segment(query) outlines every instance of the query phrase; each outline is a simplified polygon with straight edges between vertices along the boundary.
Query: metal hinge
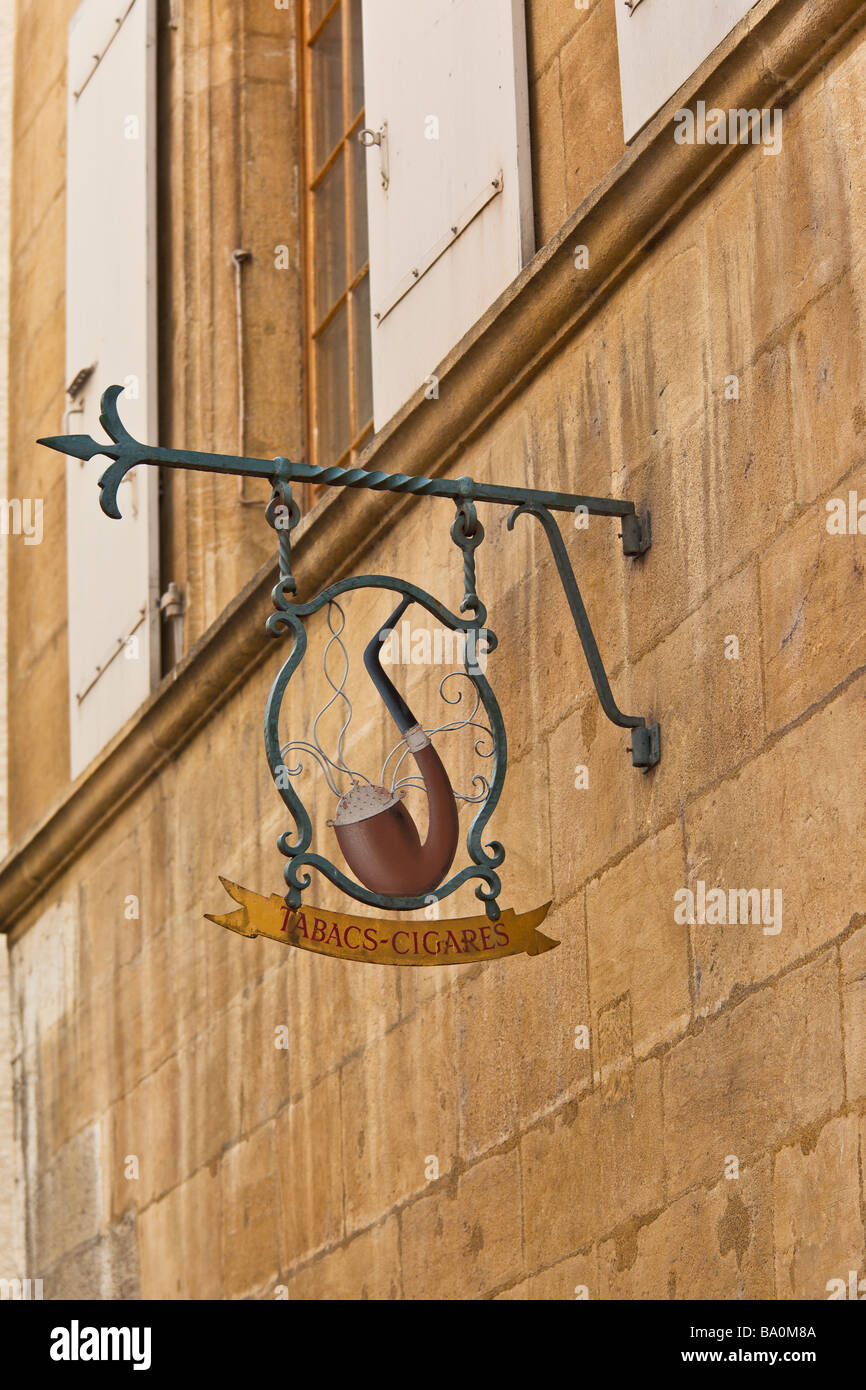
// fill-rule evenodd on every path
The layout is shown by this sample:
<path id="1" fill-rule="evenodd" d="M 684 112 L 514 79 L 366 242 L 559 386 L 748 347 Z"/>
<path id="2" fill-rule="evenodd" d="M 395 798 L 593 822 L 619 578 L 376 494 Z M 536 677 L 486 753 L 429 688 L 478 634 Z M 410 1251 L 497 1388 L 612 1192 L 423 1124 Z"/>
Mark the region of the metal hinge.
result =
<path id="1" fill-rule="evenodd" d="M 94 362 L 90 365 L 79 369 L 66 389 L 66 393 L 69 403 L 64 411 L 63 424 L 65 432 L 70 429 L 70 418 L 73 414 L 80 415 L 84 414 L 84 402 L 78 400 L 82 393 L 85 386 L 95 371 L 98 363 Z M 86 465 L 83 459 L 80 463 L 80 469 Z"/>
<path id="2" fill-rule="evenodd" d="M 98 363 L 94 362 L 88 366 L 81 368 L 76 374 L 66 389 L 67 396 L 73 401 L 79 396 L 84 386 L 92 376 L 96 369 Z"/>
<path id="3" fill-rule="evenodd" d="M 80 704 L 124 649 L 128 641 L 144 623 L 147 610 L 143 604 L 139 611 L 139 616 L 128 632 L 123 636 L 118 638 L 113 648 L 108 654 L 101 664 L 97 665 L 95 672 L 85 687 L 76 694 L 76 700 Z"/>
<path id="4" fill-rule="evenodd" d="M 123 25 L 134 7 L 135 0 L 129 0 L 129 4 L 123 14 L 115 17 L 113 22 L 115 26 L 108 39 L 101 51 L 93 55 L 93 65 L 87 74 L 79 89 L 73 92 L 73 97 L 77 101 L 81 96 L 113 44 Z"/>

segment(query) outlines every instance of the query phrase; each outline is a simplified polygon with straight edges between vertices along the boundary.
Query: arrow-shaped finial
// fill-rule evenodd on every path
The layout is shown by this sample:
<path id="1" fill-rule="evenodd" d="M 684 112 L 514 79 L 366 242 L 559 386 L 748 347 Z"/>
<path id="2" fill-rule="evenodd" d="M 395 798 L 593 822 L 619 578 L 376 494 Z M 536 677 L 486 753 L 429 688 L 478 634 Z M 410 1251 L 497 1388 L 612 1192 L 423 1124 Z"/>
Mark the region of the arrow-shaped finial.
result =
<path id="1" fill-rule="evenodd" d="M 149 457 L 149 451 L 130 435 L 120 420 L 117 401 L 125 388 L 114 384 L 104 391 L 100 404 L 100 424 L 114 443 L 110 444 L 99 443 L 88 435 L 71 435 L 40 438 L 37 443 L 66 455 L 85 461 L 99 455 L 115 460 L 99 478 L 100 504 L 105 514 L 114 519 L 122 519 L 117 502 L 118 489 L 127 473 L 140 462 Z"/>

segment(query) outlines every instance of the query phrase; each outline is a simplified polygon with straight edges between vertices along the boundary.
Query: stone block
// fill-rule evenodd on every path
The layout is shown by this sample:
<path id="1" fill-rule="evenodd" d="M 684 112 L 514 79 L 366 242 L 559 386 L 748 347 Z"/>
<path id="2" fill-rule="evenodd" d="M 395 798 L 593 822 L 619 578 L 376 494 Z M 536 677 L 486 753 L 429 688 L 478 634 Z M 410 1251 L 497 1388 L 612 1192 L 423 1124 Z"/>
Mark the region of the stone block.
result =
<path id="1" fill-rule="evenodd" d="M 826 527 L 830 518 L 823 504 L 812 507 L 764 553 L 760 563 L 761 614 L 763 630 L 763 667 L 768 730 L 779 730 L 829 693 L 854 670 L 866 665 L 866 637 L 856 615 L 861 612 L 866 589 L 866 565 L 864 561 L 864 535 L 829 534 Z M 848 507 L 850 490 L 866 499 L 866 470 L 860 469 L 838 493 Z"/>
<path id="2" fill-rule="evenodd" d="M 708 1182 L 722 1174 L 728 1157 L 734 1155 L 742 1166 L 840 1106 L 843 1098 L 841 1019 L 835 953 L 829 952 L 747 998 L 674 1047 L 664 1058 L 664 1142 L 668 1189 L 672 1196 L 699 1182 Z"/>
<path id="3" fill-rule="evenodd" d="M 590 1080 L 590 1050 L 576 1047 L 578 1027 L 591 1031 L 587 989 L 583 894 L 554 909 L 540 930 L 561 945 L 540 956 L 511 958 L 483 966 L 476 977 L 462 985 L 455 994 L 456 1023 L 461 1053 L 460 1153 L 471 1160 L 556 1106 L 584 1091 Z"/>
<path id="4" fill-rule="evenodd" d="M 522 1273 L 522 1214 L 519 1152 L 514 1149 L 480 1161 L 452 1183 L 440 1184 L 430 1196 L 410 1204 L 401 1216 L 401 1243 L 405 1297 L 410 1300 L 457 1300 L 481 1297 L 500 1284 L 512 1281 Z"/>
<path id="5" fill-rule="evenodd" d="M 850 1270 L 863 1271 L 864 1231 L 860 1197 L 858 1116 L 849 1114 L 830 1121 L 817 1133 L 817 1126 L 798 1142 L 782 1149 L 776 1156 L 773 1179 L 773 1214 L 775 1237 L 776 1296 L 781 1299 L 827 1299 L 829 1280 L 842 1279 L 847 1287 Z"/>
<path id="6" fill-rule="evenodd" d="M 684 880 L 682 829 L 678 820 L 657 836 L 643 842 L 612 869 L 587 886 L 587 927 L 589 992 L 594 1025 L 600 1023 L 600 1014 L 625 994 L 629 998 L 631 1026 L 626 1059 L 633 1053 L 639 1058 L 685 1031 L 690 1018 L 688 928 L 674 921 L 674 894 Z M 608 1058 L 609 1065 L 615 1065 L 622 1059 L 615 1055 Z"/>
<path id="7" fill-rule="evenodd" d="M 275 1138 L 275 1125 L 272 1121 L 227 1150 L 221 1165 L 222 1188 L 222 1289 L 224 1297 L 244 1297 L 274 1282 L 278 1276 L 277 1169 Z"/>
<path id="8" fill-rule="evenodd" d="M 840 951 L 845 1052 L 846 1089 L 849 1104 L 866 1098 L 866 927 L 861 926 L 850 938 L 841 945 Z"/>
<path id="9" fill-rule="evenodd" d="M 695 999 L 698 1014 L 712 1013 L 739 990 L 768 978 L 843 933 L 862 901 L 864 878 L 859 849 L 866 827 L 861 791 L 866 763 L 859 732 L 862 726 L 864 686 L 861 680 L 730 778 L 686 810 L 688 885 L 695 893 L 698 879 L 710 888 L 781 891 L 781 931 L 756 924 L 696 925 L 691 928 Z M 845 873 L 834 872 L 831 865 L 845 863 Z"/>
<path id="10" fill-rule="evenodd" d="M 218 1299 L 223 1295 L 221 1248 L 222 1197 L 219 1164 L 215 1163 L 202 1168 L 185 1183 L 169 1192 L 138 1214 L 136 1221 L 141 1277 L 141 1297 L 150 1300 L 195 1300 Z"/>
<path id="11" fill-rule="evenodd" d="M 439 1177 L 450 1173 L 457 1150 L 458 1091 L 453 1082 L 459 1051 L 454 1019 L 454 1004 L 450 993 L 436 997 L 346 1062 L 342 1072 L 342 1115 L 347 1231 L 357 1230 L 425 1188 L 432 1158 L 437 1161 Z"/>
<path id="12" fill-rule="evenodd" d="M 340 1248 L 317 1259 L 288 1280 L 288 1296 L 291 1301 L 388 1301 L 402 1298 L 399 1222 L 395 1216 L 357 1235 Z"/>
<path id="13" fill-rule="evenodd" d="M 334 1072 L 317 1084 L 306 1096 L 282 1110 L 277 1118 L 275 1134 L 278 1159 L 280 1268 L 290 1269 L 321 1249 L 339 1244 L 344 1234 L 344 1198 L 341 1135 L 340 1073 Z"/>
<path id="14" fill-rule="evenodd" d="M 741 1171 L 737 1179 L 724 1179 L 708 1190 L 701 1188 L 684 1195 L 651 1220 L 626 1222 L 599 1250 L 600 1298 L 620 1300 L 718 1300 L 726 1302 L 774 1298 L 772 1223 L 770 1192 L 770 1161 L 766 1159 L 756 1167 Z"/>
<path id="15" fill-rule="evenodd" d="M 652 1058 L 636 1068 L 633 1098 L 605 1107 L 597 1090 L 530 1130 L 521 1140 L 524 1188 L 525 1246 L 529 1268 L 552 1263 L 589 1246 L 599 1237 L 630 1218 L 658 1209 L 662 1205 L 663 1183 L 660 1076 L 660 1063 Z"/>

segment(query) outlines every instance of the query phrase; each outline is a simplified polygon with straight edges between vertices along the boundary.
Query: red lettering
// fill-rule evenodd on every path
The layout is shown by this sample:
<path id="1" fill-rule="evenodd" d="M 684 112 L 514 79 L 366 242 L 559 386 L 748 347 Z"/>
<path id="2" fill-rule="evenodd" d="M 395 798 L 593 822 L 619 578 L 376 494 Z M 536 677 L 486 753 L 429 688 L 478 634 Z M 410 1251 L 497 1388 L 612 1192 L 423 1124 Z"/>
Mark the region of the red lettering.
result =
<path id="1" fill-rule="evenodd" d="M 408 939 L 409 933 L 401 930 L 394 933 L 392 940 L 392 947 L 397 954 L 408 954 L 408 951 L 400 951 L 396 945 L 396 940 L 398 936 L 406 935 Z"/>
<path id="2" fill-rule="evenodd" d="M 459 954 L 461 954 L 461 949 L 456 937 L 453 932 L 448 930 L 442 953 L 447 954 L 453 948 Z"/>
<path id="3" fill-rule="evenodd" d="M 426 954 L 433 955 L 438 955 L 441 949 L 438 937 L 438 933 L 434 931 L 428 931 L 423 938 L 423 949 Z M 431 950 L 427 943 L 430 936 L 432 936 L 436 944 L 436 950 Z"/>
<path id="4" fill-rule="evenodd" d="M 336 921 L 332 925 L 332 929 L 328 936 L 326 944 L 333 944 L 333 938 L 336 937 L 336 945 L 338 948 L 342 948 L 342 943 Z"/>
<path id="5" fill-rule="evenodd" d="M 474 929 L 465 929 L 462 934 L 464 946 L 466 952 L 478 950 L 475 944 L 476 933 Z M 471 942 L 466 939 L 471 937 Z"/>
<path id="6" fill-rule="evenodd" d="M 510 939 L 508 933 L 500 928 L 499 926 L 494 924 L 493 930 L 499 940 L 499 944 L 503 946 L 508 946 L 510 943 Z"/>
<path id="7" fill-rule="evenodd" d="M 364 930 L 364 950 L 376 951 L 378 944 L 374 929 L 370 928 Z"/>
<path id="8" fill-rule="evenodd" d="M 287 905 L 285 909 L 283 924 L 281 928 L 281 932 L 287 932 L 289 921 L 293 914 L 293 910 Z"/>
<path id="9" fill-rule="evenodd" d="M 308 934 L 305 916 L 304 912 L 299 912 L 293 928 L 301 933 L 308 939 Z"/>
<path id="10" fill-rule="evenodd" d="M 488 938 L 489 929 L 486 924 L 480 930 L 482 944 L 482 948 L 484 951 L 488 951 L 492 949 L 491 943 Z"/>
<path id="11" fill-rule="evenodd" d="M 344 939 L 346 948 L 354 950 L 360 949 L 360 928 L 353 924 L 345 929 L 345 935 Z M 348 940 L 348 936 L 351 931 L 357 932 L 359 936 L 359 943 L 357 947 L 351 946 Z"/>
<path id="12" fill-rule="evenodd" d="M 414 952 L 416 955 L 419 953 L 418 938 L 418 931 L 413 932 L 414 948 Z"/>
<path id="13" fill-rule="evenodd" d="M 323 919 L 315 918 L 312 939 L 317 942 L 323 942 L 325 939 L 325 931 L 327 924 Z"/>

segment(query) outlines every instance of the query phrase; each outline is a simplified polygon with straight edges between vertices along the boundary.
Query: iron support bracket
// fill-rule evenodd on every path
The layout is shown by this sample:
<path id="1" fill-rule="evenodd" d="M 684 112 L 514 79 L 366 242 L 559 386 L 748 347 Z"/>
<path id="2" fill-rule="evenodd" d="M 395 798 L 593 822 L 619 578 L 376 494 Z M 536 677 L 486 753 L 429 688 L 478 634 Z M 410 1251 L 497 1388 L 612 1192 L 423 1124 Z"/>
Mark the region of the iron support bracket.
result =
<path id="1" fill-rule="evenodd" d="M 266 479 L 274 490 L 271 507 L 289 483 L 300 482 L 451 499 L 463 510 L 480 501 L 512 507 L 508 530 L 522 512 L 536 517 L 545 529 L 599 700 L 606 715 L 615 725 L 632 729 L 632 764 L 646 772 L 660 761 L 660 728 L 642 717 L 624 715 L 616 704 L 563 540 L 552 512 L 619 517 L 624 556 L 637 558 L 645 554 L 651 545 L 650 514 L 637 515 L 634 502 L 479 482 L 471 478 L 434 478 L 336 466 L 320 467 L 279 457 L 270 460 L 145 446 L 130 435 L 120 420 L 117 401 L 125 388 L 114 385 L 102 393 L 100 423 L 112 442 L 103 444 L 86 435 L 68 435 L 42 438 L 37 442 L 60 453 L 85 461 L 101 455 L 112 461 L 99 478 L 100 505 L 107 516 L 120 520 L 117 492 L 127 473 L 140 464 Z M 281 553 L 281 563 L 293 585 L 286 557 Z"/>

